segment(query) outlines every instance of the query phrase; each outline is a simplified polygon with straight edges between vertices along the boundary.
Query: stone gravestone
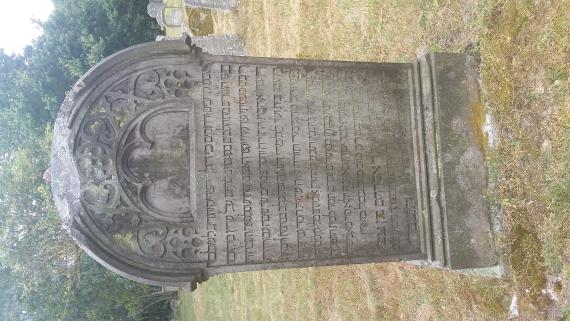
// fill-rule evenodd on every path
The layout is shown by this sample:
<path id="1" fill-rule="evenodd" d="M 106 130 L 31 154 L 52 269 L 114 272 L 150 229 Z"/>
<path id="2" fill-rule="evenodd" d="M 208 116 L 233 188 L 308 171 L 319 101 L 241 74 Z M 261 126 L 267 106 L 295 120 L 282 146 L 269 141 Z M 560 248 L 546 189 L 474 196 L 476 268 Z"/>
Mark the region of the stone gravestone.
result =
<path id="1" fill-rule="evenodd" d="M 242 56 L 246 55 L 246 47 L 244 43 L 241 39 L 239 35 L 231 34 L 226 35 L 215 35 L 199 36 L 195 36 L 191 38 L 192 42 L 197 46 L 203 49 L 205 52 L 216 55 L 229 55 Z"/>
<path id="2" fill-rule="evenodd" d="M 152 284 L 194 287 L 211 276 L 229 272 L 389 261 L 426 260 L 443 267 L 461 269 L 491 266 L 497 264 L 484 194 L 486 187 L 480 128 L 475 123 L 479 100 L 474 59 L 460 54 L 431 54 L 413 63 L 389 64 L 279 59 L 209 55 L 182 41 L 164 41 L 131 47 L 102 61 L 79 80 L 63 104 L 55 126 L 52 160 L 52 188 L 57 207 L 74 239 L 92 256 L 112 270 L 131 279 Z"/>
<path id="3" fill-rule="evenodd" d="M 205 52 L 215 55 L 226 55 L 245 56 L 247 51 L 244 43 L 241 39 L 239 35 L 234 35 L 230 34 L 228 35 L 218 35 L 196 36 L 191 36 L 191 42 L 202 49 Z M 179 39 L 181 38 L 173 38 L 162 36 L 158 36 L 156 40 L 158 41 Z"/>
<path id="4" fill-rule="evenodd" d="M 238 3 L 238 0 L 184 0 L 185 4 L 190 7 L 204 8 L 208 9 L 221 10 L 230 10 L 236 7 Z"/>

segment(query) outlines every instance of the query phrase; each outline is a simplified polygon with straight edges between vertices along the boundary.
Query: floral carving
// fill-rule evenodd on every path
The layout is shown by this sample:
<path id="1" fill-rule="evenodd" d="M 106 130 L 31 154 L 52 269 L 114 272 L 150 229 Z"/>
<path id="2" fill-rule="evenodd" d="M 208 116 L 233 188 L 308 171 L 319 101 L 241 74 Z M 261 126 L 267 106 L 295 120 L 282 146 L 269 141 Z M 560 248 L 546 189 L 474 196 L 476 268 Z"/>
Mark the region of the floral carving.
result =
<path id="1" fill-rule="evenodd" d="M 181 145 L 175 151 L 181 165 L 171 166 L 165 163 L 163 168 L 176 168 L 188 171 L 187 167 L 182 166 L 188 155 L 187 145 L 188 135 L 188 110 L 163 110 L 161 106 L 169 100 L 190 97 L 194 83 L 188 71 L 183 69 L 159 68 L 144 71 L 125 77 L 103 92 L 85 113 L 76 133 L 74 155 L 77 168 L 81 178 L 81 200 L 87 212 L 105 232 L 111 235 L 137 230 L 139 250 L 146 256 L 187 261 L 195 259 L 202 242 L 191 227 L 164 226 L 169 217 L 183 216 L 192 219 L 187 202 L 189 182 L 176 175 L 162 171 L 159 163 L 148 171 L 141 167 L 147 159 L 152 162 L 153 153 L 159 153 L 160 158 L 171 162 L 177 158 L 161 157 L 168 147 L 159 141 L 166 135 L 175 135 L 173 139 Z M 171 132 L 153 123 L 152 118 L 159 119 L 167 115 L 186 116 L 181 119 L 175 118 L 177 126 L 171 126 L 167 129 L 179 128 L 179 132 Z M 163 203 L 153 203 L 152 195 L 159 193 L 164 186 L 176 192 L 172 196 L 182 198 L 184 202 L 174 202 L 167 197 Z M 120 169 L 124 162 L 131 162 L 134 167 L 128 170 L 129 175 L 122 175 Z M 124 159 L 123 148 L 129 149 Z M 158 110 L 148 115 L 151 110 Z"/>
<path id="2" fill-rule="evenodd" d="M 82 138 L 90 142 L 100 142 L 108 146 L 112 145 L 113 141 L 116 137 L 116 132 L 114 128 L 113 123 L 109 116 L 105 114 L 97 113 L 89 116 L 83 124 L 82 133 Z"/>
<path id="3" fill-rule="evenodd" d="M 118 148 L 118 177 L 128 198 L 132 200 L 144 213 L 160 221 L 181 222 L 193 221 L 191 201 L 193 197 L 190 190 L 190 174 L 189 160 L 191 156 L 189 152 L 189 121 L 188 110 L 183 108 L 174 108 L 163 105 L 149 110 L 138 117 L 126 128 Z"/>

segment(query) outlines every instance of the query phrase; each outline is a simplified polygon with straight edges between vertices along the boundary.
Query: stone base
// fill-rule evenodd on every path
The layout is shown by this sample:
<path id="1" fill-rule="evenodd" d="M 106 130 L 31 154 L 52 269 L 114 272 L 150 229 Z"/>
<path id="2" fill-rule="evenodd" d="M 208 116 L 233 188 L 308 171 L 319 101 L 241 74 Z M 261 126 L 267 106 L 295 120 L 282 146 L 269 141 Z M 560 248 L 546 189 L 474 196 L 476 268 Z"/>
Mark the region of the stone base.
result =
<path id="1" fill-rule="evenodd" d="M 486 199 L 487 189 L 487 176 L 485 160 L 486 137 L 483 132 L 484 115 L 479 95 L 476 63 L 474 58 L 461 54 L 433 53 L 420 58 L 414 66 L 416 78 L 416 101 L 414 113 L 414 138 L 416 166 L 416 183 L 418 194 L 418 211 L 422 241 L 422 249 L 426 254 L 428 260 L 440 266 L 455 269 L 470 269 L 495 266 L 498 262 L 490 220 L 490 210 Z"/>

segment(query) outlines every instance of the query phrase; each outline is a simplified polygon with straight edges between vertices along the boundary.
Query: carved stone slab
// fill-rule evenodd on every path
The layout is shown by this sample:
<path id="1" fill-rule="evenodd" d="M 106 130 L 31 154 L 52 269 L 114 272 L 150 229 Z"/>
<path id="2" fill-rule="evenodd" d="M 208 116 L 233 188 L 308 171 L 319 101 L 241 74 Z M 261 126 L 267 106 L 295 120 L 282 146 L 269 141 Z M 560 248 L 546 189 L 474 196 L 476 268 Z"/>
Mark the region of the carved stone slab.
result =
<path id="1" fill-rule="evenodd" d="M 485 172 L 480 151 L 467 143 L 457 148 L 439 133 L 469 142 L 462 106 L 478 98 L 476 82 L 467 83 L 473 76 L 464 70 L 470 60 L 461 55 L 451 55 L 453 63 L 441 74 L 433 56 L 417 64 L 362 63 L 219 56 L 207 54 L 180 41 L 169 40 L 132 47 L 102 61 L 78 82 L 64 103 L 56 123 L 52 159 L 53 191 L 59 211 L 72 235 L 87 252 L 114 271 L 132 279 L 153 284 L 194 286 L 208 277 L 225 272 L 403 260 L 431 260 L 448 267 L 475 267 L 496 264 L 483 197 Z M 443 81 L 449 77 L 455 98 L 435 86 L 432 80 Z M 453 189 L 445 194 L 444 187 Z"/>

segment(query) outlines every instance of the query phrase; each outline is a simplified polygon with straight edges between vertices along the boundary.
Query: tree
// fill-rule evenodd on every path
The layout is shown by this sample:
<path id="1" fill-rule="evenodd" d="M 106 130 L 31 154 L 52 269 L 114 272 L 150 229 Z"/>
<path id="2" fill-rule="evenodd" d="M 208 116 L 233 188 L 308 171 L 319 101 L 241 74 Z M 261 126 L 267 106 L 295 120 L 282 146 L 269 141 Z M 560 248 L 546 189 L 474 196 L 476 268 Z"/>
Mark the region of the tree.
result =
<path id="1" fill-rule="evenodd" d="M 23 55 L 8 55 L 0 50 L 0 283 L 0 319 L 5 320 L 115 320 L 143 320 L 151 314 L 139 313 L 152 300 L 150 287 L 128 281 L 104 269 L 80 251 L 61 226 L 61 222 L 54 207 L 48 184 L 42 178 L 42 174 L 49 166 L 52 125 L 65 95 L 80 76 L 104 57 L 129 46 L 154 39 L 160 29 L 146 13 L 147 0 L 54 0 L 55 11 L 42 26 L 44 33 L 30 46 L 26 48 Z M 157 317 L 165 313 L 159 311 Z"/>
<path id="2" fill-rule="evenodd" d="M 13 274 L 10 268 L 0 264 L 0 293 L 3 293 L 0 296 L 0 319 L 3 320 L 24 321 L 27 319 L 26 314 L 21 307 L 19 303 L 19 290 Z"/>

